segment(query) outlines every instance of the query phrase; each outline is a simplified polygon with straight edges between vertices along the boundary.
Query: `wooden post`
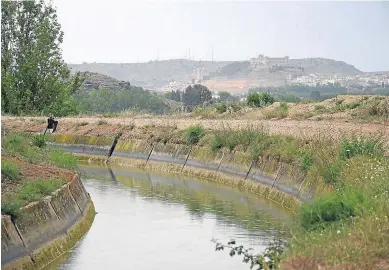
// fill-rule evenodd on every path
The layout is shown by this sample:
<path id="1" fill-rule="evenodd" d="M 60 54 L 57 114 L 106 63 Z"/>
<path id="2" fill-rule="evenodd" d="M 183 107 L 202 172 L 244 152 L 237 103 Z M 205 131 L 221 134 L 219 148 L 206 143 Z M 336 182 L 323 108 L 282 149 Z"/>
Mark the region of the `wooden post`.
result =
<path id="1" fill-rule="evenodd" d="M 305 183 L 306 177 L 307 176 L 305 176 L 301 184 L 300 185 L 299 190 L 298 188 L 298 193 L 297 197 L 300 198 L 300 193 L 304 183 Z"/>
<path id="2" fill-rule="evenodd" d="M 192 149 L 193 146 L 191 145 L 189 152 L 187 156 L 184 164 L 181 170 L 181 172 L 182 172 L 184 168 L 191 153 Z"/>
<path id="3" fill-rule="evenodd" d="M 218 165 L 218 167 L 216 171 L 217 173 L 219 169 L 223 160 L 225 152 L 224 154 L 224 150 L 222 156 L 222 157 Z"/>
<path id="4" fill-rule="evenodd" d="M 254 159 L 251 163 L 251 164 L 248 171 L 244 180 L 246 180 L 248 176 L 251 171 L 252 167 L 254 163 Z"/>
<path id="5" fill-rule="evenodd" d="M 274 186 L 275 182 L 276 182 L 280 171 L 282 167 L 282 163 L 280 163 L 280 167 L 278 168 L 276 176 L 271 188 L 271 190 Z"/>
<path id="6" fill-rule="evenodd" d="M 152 153 L 154 149 L 156 144 L 157 144 L 157 142 L 152 144 L 152 148 L 148 155 L 146 163 L 147 164 Z"/>

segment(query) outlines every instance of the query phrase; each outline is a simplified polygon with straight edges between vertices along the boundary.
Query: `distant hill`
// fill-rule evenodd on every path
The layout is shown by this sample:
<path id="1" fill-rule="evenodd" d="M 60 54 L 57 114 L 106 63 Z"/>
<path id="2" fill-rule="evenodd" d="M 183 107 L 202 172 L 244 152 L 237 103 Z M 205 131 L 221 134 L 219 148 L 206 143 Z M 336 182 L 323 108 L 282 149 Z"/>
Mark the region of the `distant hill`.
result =
<path id="1" fill-rule="evenodd" d="M 249 61 L 195 61 L 180 59 L 157 61 L 152 61 L 145 63 L 95 63 L 69 64 L 70 70 L 85 72 L 87 71 L 106 75 L 121 81 L 126 81 L 134 85 L 140 86 L 149 89 L 160 90 L 170 82 L 175 81 L 183 81 L 190 82 L 193 78 L 198 78 L 199 70 L 201 70 L 201 77 L 204 84 L 217 90 L 225 89 L 231 91 L 242 91 L 252 87 L 264 85 L 273 85 L 275 86 L 284 84 L 287 78 L 311 74 L 327 75 L 351 76 L 364 73 L 363 72 L 344 62 L 330 59 L 320 58 L 310 58 L 308 59 L 294 59 L 302 64 L 287 66 L 274 66 L 270 68 L 253 68 Z M 119 85 L 124 82 L 118 82 Z"/>
<path id="2" fill-rule="evenodd" d="M 224 61 L 213 62 L 209 61 L 193 61 L 181 59 L 175 60 L 153 61 L 145 63 L 94 63 L 72 64 L 68 65 L 71 70 L 84 72 L 88 71 L 107 75 L 116 79 L 119 80 L 129 81 L 131 84 L 148 88 L 148 87 L 152 88 L 163 85 L 171 81 L 190 80 L 193 71 L 198 68 L 203 68 L 208 72 L 214 72 L 232 62 Z"/>

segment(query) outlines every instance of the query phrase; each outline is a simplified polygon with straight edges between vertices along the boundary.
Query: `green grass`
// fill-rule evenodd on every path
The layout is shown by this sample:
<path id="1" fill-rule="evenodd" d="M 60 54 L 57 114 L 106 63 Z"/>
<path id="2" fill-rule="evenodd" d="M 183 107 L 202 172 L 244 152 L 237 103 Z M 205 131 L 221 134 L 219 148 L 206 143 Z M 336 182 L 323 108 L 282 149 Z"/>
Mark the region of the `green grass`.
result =
<path id="1" fill-rule="evenodd" d="M 327 269 L 332 269 L 336 266 L 343 265 L 340 269 L 386 269 L 377 267 L 381 265 L 389 265 L 389 220 L 388 216 L 389 210 L 389 161 L 382 156 L 356 155 L 345 160 L 340 172 L 340 178 L 343 184 L 343 188 L 332 192 L 312 202 L 303 204 L 300 210 L 300 228 L 295 229 L 293 238 L 288 245 L 286 255 L 283 260 L 284 268 L 288 269 L 289 264 L 293 259 L 295 267 L 306 269 L 313 268 L 304 268 L 309 260 L 315 260 Z"/>
<path id="2" fill-rule="evenodd" d="M 15 155 L 21 157 L 25 159 L 30 163 L 47 163 L 55 165 L 61 168 L 70 169 L 76 169 L 78 159 L 70 153 L 58 149 L 38 147 L 34 145 L 33 141 L 36 140 L 40 143 L 43 141 L 41 135 L 30 137 L 32 136 L 7 135 L 4 140 L 4 149 L 7 154 Z"/>
<path id="3" fill-rule="evenodd" d="M 20 207 L 30 202 L 37 201 L 50 194 L 61 187 L 67 181 L 60 179 L 56 179 L 46 180 L 38 179 L 33 181 L 27 182 L 18 187 L 16 191 L 13 194 L 3 198 L 1 205 L 1 210 L 2 214 L 12 215 L 10 216 L 17 217 L 20 213 Z"/>
<path id="4" fill-rule="evenodd" d="M 49 162 L 61 168 L 72 169 L 76 169 L 77 165 L 78 159 L 70 153 L 68 153 L 62 150 L 52 149 L 49 154 Z"/>
<path id="5" fill-rule="evenodd" d="M 39 149 L 38 147 L 34 147 L 30 145 L 30 139 L 27 135 L 23 137 L 19 135 L 9 135 L 4 138 L 4 143 L 3 147 L 5 151 L 9 154 L 16 155 L 25 158 L 28 162 L 33 163 L 38 163 L 43 161 L 44 159 L 44 152 Z"/>
<path id="6" fill-rule="evenodd" d="M 344 221 L 352 217 L 361 216 L 363 212 L 363 205 L 367 203 L 367 199 L 362 191 L 358 190 L 347 191 L 328 194 L 321 198 L 314 200 L 313 202 L 304 204 L 300 209 L 300 221 L 301 227 L 308 231 L 324 229 L 327 226 L 335 222 Z"/>
<path id="7" fill-rule="evenodd" d="M 19 178 L 20 174 L 20 167 L 15 164 L 14 162 L 7 160 L 2 160 L 1 165 L 1 173 L 5 176 L 11 180 L 16 180 Z"/>
<path id="8" fill-rule="evenodd" d="M 46 147 L 47 144 L 44 135 L 43 135 L 39 134 L 41 135 L 36 135 L 32 137 L 32 145 L 37 147 L 42 148 Z"/>

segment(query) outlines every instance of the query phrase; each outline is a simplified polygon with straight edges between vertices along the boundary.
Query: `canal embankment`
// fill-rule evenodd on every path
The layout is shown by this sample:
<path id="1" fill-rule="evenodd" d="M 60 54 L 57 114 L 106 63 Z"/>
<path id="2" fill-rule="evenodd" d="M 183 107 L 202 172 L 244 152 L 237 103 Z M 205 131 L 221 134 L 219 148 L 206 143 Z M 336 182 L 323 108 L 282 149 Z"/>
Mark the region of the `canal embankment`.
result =
<path id="1" fill-rule="evenodd" d="M 1 254 L 1 261 L 2 269 L 40 269 L 72 248 L 85 234 L 89 229 L 93 222 L 95 214 L 94 206 L 89 195 L 85 190 L 78 174 L 70 169 L 78 160 L 63 151 L 47 149 L 42 141 L 38 141 L 39 137 L 29 138 L 11 135 L 4 138 L 2 153 L 2 192 L 1 241 L 2 245 Z"/>

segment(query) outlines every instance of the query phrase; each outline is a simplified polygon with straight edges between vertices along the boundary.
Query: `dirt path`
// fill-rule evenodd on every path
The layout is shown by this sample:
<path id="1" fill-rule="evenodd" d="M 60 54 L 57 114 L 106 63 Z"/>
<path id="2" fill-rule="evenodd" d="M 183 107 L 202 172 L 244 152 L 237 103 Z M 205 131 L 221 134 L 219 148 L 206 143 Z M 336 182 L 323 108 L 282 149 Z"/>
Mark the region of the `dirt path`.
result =
<path id="1" fill-rule="evenodd" d="M 173 126 L 181 130 L 193 125 L 200 124 L 209 129 L 219 129 L 236 130 L 248 128 L 266 128 L 271 134 L 280 134 L 296 136 L 315 136 L 324 135 L 331 136 L 336 138 L 343 134 L 351 135 L 354 134 L 369 134 L 373 135 L 377 134 L 381 134 L 389 139 L 389 123 L 359 123 L 343 121 L 327 120 L 323 121 L 303 120 L 291 120 L 287 119 L 277 120 L 199 120 L 191 118 L 171 118 L 163 117 L 143 118 L 139 117 L 129 118 L 97 118 L 91 117 L 69 118 L 59 118 L 59 125 L 58 132 L 63 133 L 72 130 L 73 133 L 76 130 L 83 131 L 86 127 L 98 129 L 103 135 L 106 131 L 109 134 L 115 130 L 115 126 L 121 125 L 134 127 L 155 126 Z M 17 131 L 34 131 L 38 132 L 45 129 L 47 118 L 39 117 L 13 117 L 3 116 L 1 121 L 4 121 L 6 129 Z"/>

